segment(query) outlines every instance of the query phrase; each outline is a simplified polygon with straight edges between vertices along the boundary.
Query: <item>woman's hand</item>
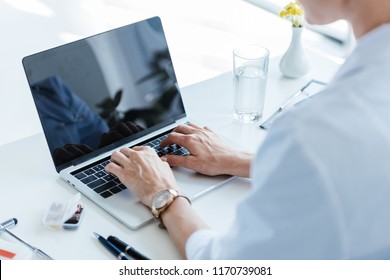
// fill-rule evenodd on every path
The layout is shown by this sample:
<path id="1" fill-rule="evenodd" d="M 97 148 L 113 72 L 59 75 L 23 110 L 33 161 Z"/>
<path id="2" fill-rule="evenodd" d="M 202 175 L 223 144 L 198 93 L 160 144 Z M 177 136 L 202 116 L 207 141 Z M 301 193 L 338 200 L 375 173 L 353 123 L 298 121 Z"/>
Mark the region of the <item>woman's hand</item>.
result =
<path id="1" fill-rule="evenodd" d="M 202 128 L 194 124 L 187 125 L 180 125 L 174 129 L 172 133 L 161 142 L 160 146 L 162 147 L 176 144 L 186 148 L 190 152 L 189 156 L 166 155 L 161 158 L 167 161 L 170 166 L 180 166 L 191 169 L 203 174 L 212 176 L 226 174 L 244 177 L 249 177 L 250 165 L 253 156 L 249 154 L 237 151 L 227 145 L 210 129 L 206 127 Z"/>
<path id="2" fill-rule="evenodd" d="M 134 193 L 146 206 L 150 207 L 153 199 L 157 193 L 163 190 L 171 188 L 178 190 L 174 176 L 170 167 L 168 164 L 160 159 L 155 151 L 151 147 L 141 146 L 143 147 L 123 148 L 118 151 L 114 151 L 111 157 L 111 162 L 105 168 L 106 171 L 113 174 L 118 177 L 120 181 Z"/>

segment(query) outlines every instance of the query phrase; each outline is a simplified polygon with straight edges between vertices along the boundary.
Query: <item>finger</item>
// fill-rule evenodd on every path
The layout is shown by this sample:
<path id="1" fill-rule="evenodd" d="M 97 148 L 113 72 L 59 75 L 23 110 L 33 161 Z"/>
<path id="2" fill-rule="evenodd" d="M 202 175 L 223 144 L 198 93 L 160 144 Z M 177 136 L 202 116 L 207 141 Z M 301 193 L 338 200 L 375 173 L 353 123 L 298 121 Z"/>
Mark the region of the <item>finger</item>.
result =
<path id="1" fill-rule="evenodd" d="M 213 132 L 212 129 L 207 126 L 205 126 L 201 127 L 195 124 L 191 123 L 188 125 L 196 129 L 198 129 L 202 131 L 207 130 L 205 131 L 212 132 Z"/>
<path id="2" fill-rule="evenodd" d="M 131 156 L 132 152 L 133 152 L 131 148 L 124 147 L 122 148 L 118 151 L 124 155 L 129 158 Z"/>
<path id="3" fill-rule="evenodd" d="M 152 148 L 148 146 L 135 146 L 130 149 L 128 148 L 123 148 L 124 154 L 128 157 L 130 161 L 137 162 L 139 162 L 146 154 L 158 157 L 158 156 L 155 150 Z"/>
<path id="4" fill-rule="evenodd" d="M 194 128 L 202 130 L 206 130 L 210 132 L 214 132 L 207 126 L 201 127 L 195 124 L 191 123 L 188 124 L 188 125 Z"/>
<path id="5" fill-rule="evenodd" d="M 191 125 L 182 124 L 180 125 L 179 125 L 172 131 L 175 132 L 185 134 L 189 134 L 194 133 L 195 130 L 194 127 L 190 126 Z"/>
<path id="6" fill-rule="evenodd" d="M 188 146 L 188 139 L 187 141 L 188 136 L 176 132 L 172 132 L 165 138 L 160 142 L 160 147 L 165 147 L 173 144 L 177 144 L 186 148 L 188 148 L 185 146 Z"/>
<path id="7" fill-rule="evenodd" d="M 193 156 L 186 156 L 170 155 L 166 155 L 162 157 L 164 158 L 164 162 L 165 161 L 172 167 L 178 166 L 183 167 L 190 169 L 193 169 L 193 164 L 194 166 L 193 160 Z"/>
<path id="8" fill-rule="evenodd" d="M 146 155 L 150 157 L 150 156 L 160 160 L 161 159 L 157 152 L 154 148 L 147 146 L 136 146 L 138 147 L 134 147 L 133 149 L 143 154 L 140 155 L 141 157 Z"/>
<path id="9" fill-rule="evenodd" d="M 131 148 L 133 149 L 131 150 L 139 152 L 140 151 L 148 151 L 152 150 L 150 151 L 155 151 L 154 149 L 148 146 L 135 146 Z"/>
<path id="10" fill-rule="evenodd" d="M 122 153 L 126 156 L 129 162 L 139 162 L 143 157 L 141 153 L 145 152 L 149 148 L 156 154 L 153 149 L 147 146 L 136 146 L 132 148 L 123 148 L 119 151 Z"/>
<path id="11" fill-rule="evenodd" d="M 114 151 L 111 156 L 111 161 L 118 165 L 120 165 L 122 167 L 126 166 L 129 162 L 129 158 L 123 152 L 115 151 Z"/>
<path id="12" fill-rule="evenodd" d="M 114 162 L 111 162 L 105 166 L 106 173 L 107 172 L 111 174 L 113 174 L 118 177 L 121 173 L 123 169 L 122 167 L 118 165 Z"/>
<path id="13" fill-rule="evenodd" d="M 193 123 L 190 123 L 187 125 L 197 129 L 201 129 L 201 127 Z"/>
<path id="14" fill-rule="evenodd" d="M 167 162 L 167 160 L 166 156 L 163 156 L 159 158 L 164 162 Z"/>

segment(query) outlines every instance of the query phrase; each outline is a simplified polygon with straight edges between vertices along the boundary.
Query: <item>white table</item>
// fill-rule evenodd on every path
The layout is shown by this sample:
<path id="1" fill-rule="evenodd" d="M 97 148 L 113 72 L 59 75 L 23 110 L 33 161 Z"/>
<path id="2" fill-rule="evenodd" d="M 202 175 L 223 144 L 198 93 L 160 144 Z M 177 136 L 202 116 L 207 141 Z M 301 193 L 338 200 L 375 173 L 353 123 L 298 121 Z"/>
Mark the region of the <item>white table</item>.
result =
<path id="1" fill-rule="evenodd" d="M 85 216 L 79 228 L 73 231 L 47 229 L 41 222 L 44 213 L 52 202 L 67 201 L 77 192 L 61 179 L 55 170 L 42 133 L 40 133 L 0 147 L 0 156 L 2 160 L 0 166 L 2 181 L 0 185 L 0 222 L 16 217 L 20 223 L 10 230 L 56 259 L 113 259 L 112 255 L 92 236 L 94 231 L 104 236 L 114 235 L 126 241 L 151 259 L 176 259 L 181 258 L 166 231 L 159 229 L 156 222 L 135 231 L 128 229 L 86 198 L 82 197 L 85 210 Z M 239 143 L 246 151 L 255 152 L 267 133 L 258 127 L 259 124 L 241 124 L 232 119 L 232 73 L 228 72 L 214 78 L 186 87 L 182 91 L 185 106 L 189 116 L 201 125 L 207 125 L 221 135 Z M 300 88 L 312 78 L 328 82 L 339 65 L 319 55 L 311 53 L 312 71 L 306 76 L 299 79 L 287 79 L 282 77 L 278 69 L 278 58 L 271 59 L 264 115 L 265 119 L 279 106 L 289 99 L 294 92 Z M 233 181 L 194 202 L 193 206 L 211 227 L 219 231 L 227 230 L 233 219 L 236 205 L 250 190 L 250 180 L 235 177 Z M 2 233 L 0 238 L 14 242 L 12 238 Z"/>

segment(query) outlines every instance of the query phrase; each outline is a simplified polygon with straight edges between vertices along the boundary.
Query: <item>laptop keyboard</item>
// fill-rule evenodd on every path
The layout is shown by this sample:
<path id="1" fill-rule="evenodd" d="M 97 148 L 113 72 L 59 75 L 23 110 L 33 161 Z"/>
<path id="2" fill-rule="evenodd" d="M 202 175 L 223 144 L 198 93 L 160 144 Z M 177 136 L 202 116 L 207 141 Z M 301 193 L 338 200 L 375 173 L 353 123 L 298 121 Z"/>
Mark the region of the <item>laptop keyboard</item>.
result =
<path id="1" fill-rule="evenodd" d="M 119 180 L 117 177 L 111 174 L 107 173 L 104 169 L 105 166 L 110 163 L 109 157 L 104 159 L 98 162 L 94 165 L 90 165 L 72 173 L 72 175 L 105 198 L 107 198 L 117 193 L 127 188 Z M 166 134 L 143 144 L 142 145 L 151 147 L 156 150 L 158 156 L 168 155 L 173 154 L 183 156 L 189 155 L 189 151 L 183 147 L 175 144 L 167 147 L 161 148 L 159 143 L 169 134 Z"/>

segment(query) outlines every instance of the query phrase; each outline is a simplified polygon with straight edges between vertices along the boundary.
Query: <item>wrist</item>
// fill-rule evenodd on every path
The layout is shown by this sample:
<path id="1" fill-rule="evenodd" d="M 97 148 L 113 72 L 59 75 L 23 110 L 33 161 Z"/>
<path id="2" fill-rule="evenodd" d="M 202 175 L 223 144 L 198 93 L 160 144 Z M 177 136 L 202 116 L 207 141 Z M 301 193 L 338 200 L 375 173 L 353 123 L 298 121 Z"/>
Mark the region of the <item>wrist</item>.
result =
<path id="1" fill-rule="evenodd" d="M 250 169 L 251 163 L 253 159 L 253 155 L 248 153 L 241 152 L 233 155 L 229 156 L 227 160 L 225 161 L 226 165 L 227 174 L 235 176 L 250 178 Z"/>
<path id="2" fill-rule="evenodd" d="M 171 217 L 179 215 L 181 215 L 183 207 L 191 207 L 192 203 L 191 202 L 187 197 L 183 196 L 178 196 L 171 204 L 166 210 L 161 213 L 160 218 L 163 225 L 165 225 L 164 221 L 165 222 L 171 215 Z"/>
<path id="3" fill-rule="evenodd" d="M 166 189 L 159 192 L 155 195 L 152 201 L 151 206 L 151 210 L 154 217 L 156 219 L 161 221 L 161 215 L 177 200 L 182 198 L 186 200 L 191 204 L 191 202 L 189 198 L 183 195 L 179 194 L 176 190 L 171 188 L 172 189 Z"/>

